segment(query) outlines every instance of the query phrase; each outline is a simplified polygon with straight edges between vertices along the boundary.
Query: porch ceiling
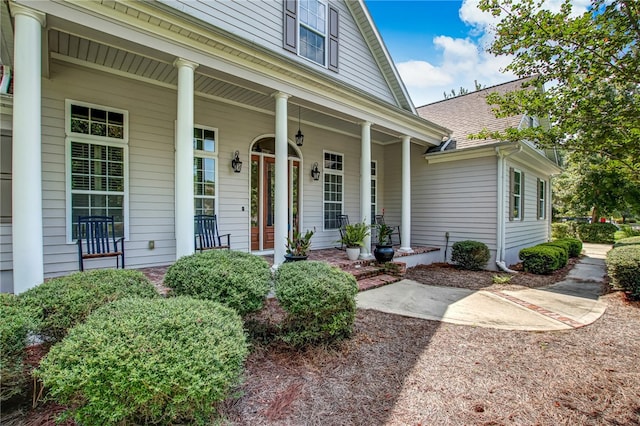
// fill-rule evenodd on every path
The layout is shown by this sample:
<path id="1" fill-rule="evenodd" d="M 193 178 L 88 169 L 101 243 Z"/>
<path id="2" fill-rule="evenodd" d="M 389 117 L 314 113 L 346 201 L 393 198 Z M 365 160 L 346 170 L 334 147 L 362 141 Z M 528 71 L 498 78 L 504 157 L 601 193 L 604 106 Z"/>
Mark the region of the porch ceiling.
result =
<path id="1" fill-rule="evenodd" d="M 158 50 L 100 32 L 53 16 L 49 16 L 47 36 L 48 57 L 52 60 L 67 62 L 169 88 L 177 89 L 177 70 L 173 65 L 175 57 Z M 194 86 L 196 94 L 216 101 L 232 104 L 271 115 L 275 115 L 274 89 L 259 84 L 209 67 L 199 66 L 196 70 Z M 289 118 L 295 122 L 298 117 L 298 105 L 303 125 L 326 129 L 360 138 L 360 119 L 299 98 L 291 97 L 289 104 Z M 373 143 L 386 144 L 398 142 L 401 135 L 373 124 L 371 137 Z"/>

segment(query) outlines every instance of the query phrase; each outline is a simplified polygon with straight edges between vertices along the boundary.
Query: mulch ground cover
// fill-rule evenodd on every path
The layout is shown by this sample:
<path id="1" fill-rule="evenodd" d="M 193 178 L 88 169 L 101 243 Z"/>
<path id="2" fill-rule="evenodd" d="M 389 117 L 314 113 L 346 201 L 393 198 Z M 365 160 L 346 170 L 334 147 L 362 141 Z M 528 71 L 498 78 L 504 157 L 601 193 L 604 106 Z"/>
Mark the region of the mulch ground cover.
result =
<path id="1" fill-rule="evenodd" d="M 569 331 L 539 332 L 506 331 L 428 321 L 366 310 L 358 310 L 353 338 L 333 346 L 294 350 L 281 345 L 255 342 L 246 364 L 245 381 L 234 396 L 226 400 L 219 408 L 224 423 L 235 425 L 640 425 L 640 304 L 627 302 L 619 291 L 604 295 L 601 300 L 609 306 L 603 317 L 588 326 Z M 464 273 L 465 279 L 459 278 L 462 271 L 441 265 L 416 268 L 409 271 L 408 278 L 429 284 L 461 286 L 467 288 L 491 288 L 493 272 Z M 27 411 L 10 421 L 2 420 L 2 424 L 45 425 L 61 407 L 41 404 L 35 410 Z M 535 284 L 520 273 L 505 286 L 542 286 L 562 279 L 569 269 L 545 277 Z M 282 314 L 272 300 L 257 317 L 275 319 Z"/>

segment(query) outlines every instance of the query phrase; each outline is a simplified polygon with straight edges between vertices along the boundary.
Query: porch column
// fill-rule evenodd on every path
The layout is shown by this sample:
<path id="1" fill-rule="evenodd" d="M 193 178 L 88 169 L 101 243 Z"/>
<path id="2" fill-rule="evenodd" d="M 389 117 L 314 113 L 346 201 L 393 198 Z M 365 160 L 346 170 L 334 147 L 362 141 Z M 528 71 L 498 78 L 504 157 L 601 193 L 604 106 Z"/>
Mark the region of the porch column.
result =
<path id="1" fill-rule="evenodd" d="M 13 287 L 15 295 L 21 293 L 43 282 L 44 277 L 43 254 L 42 172 L 41 159 L 41 36 L 42 28 L 45 24 L 45 15 L 27 8 L 11 3 L 11 11 L 15 19 L 14 54 L 15 79 L 14 86 L 13 116 L 12 165 L 12 233 L 13 257 Z"/>
<path id="2" fill-rule="evenodd" d="M 402 244 L 398 251 L 409 253 L 413 252 L 410 239 L 411 231 L 411 185 L 410 140 L 410 136 L 402 136 L 402 205 L 401 228 L 401 234 Z"/>
<path id="3" fill-rule="evenodd" d="M 194 72 L 198 64 L 180 58 L 174 61 L 174 65 L 178 70 L 177 115 L 175 156 L 176 160 L 175 177 L 175 226 L 176 248 L 176 259 L 194 253 L 194 196 L 193 173 L 193 137 L 194 115 Z"/>
<path id="4" fill-rule="evenodd" d="M 368 122 L 361 122 L 361 153 L 360 176 L 360 216 L 357 221 L 360 222 L 364 220 L 371 224 L 374 218 L 370 217 L 371 213 L 371 137 L 370 132 L 372 123 Z M 364 239 L 364 250 L 360 257 L 366 259 L 372 256 L 370 252 L 371 246 L 371 233 Z"/>
<path id="5" fill-rule="evenodd" d="M 278 91 L 274 96 L 275 98 L 275 200 L 274 237 L 274 266 L 277 266 L 284 262 L 284 256 L 286 252 L 286 241 L 288 234 L 288 188 L 287 184 L 288 178 L 288 152 L 287 129 L 287 103 L 290 95 Z"/>

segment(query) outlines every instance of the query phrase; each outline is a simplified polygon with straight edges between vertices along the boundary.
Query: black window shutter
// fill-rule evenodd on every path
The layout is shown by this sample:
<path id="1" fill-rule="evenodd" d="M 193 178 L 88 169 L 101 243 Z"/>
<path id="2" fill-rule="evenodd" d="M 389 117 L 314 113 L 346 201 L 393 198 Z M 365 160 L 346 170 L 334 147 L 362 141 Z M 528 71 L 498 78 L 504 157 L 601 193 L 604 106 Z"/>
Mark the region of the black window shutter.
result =
<path id="1" fill-rule="evenodd" d="M 542 215 L 540 199 L 541 180 L 537 177 L 536 189 L 536 193 L 537 217 L 538 219 L 542 218 L 543 215 Z"/>
<path id="2" fill-rule="evenodd" d="M 297 41 L 298 37 L 297 18 L 297 0 L 284 0 L 283 31 L 283 48 L 291 52 L 297 53 Z"/>
<path id="3" fill-rule="evenodd" d="M 339 17 L 338 10 L 330 5 L 329 10 L 329 27 L 328 50 L 328 69 L 338 73 L 338 51 L 339 43 L 338 45 L 339 29 Z"/>
<path id="4" fill-rule="evenodd" d="M 514 197 L 515 175 L 515 171 L 513 167 L 510 167 L 509 170 L 509 219 L 511 222 L 514 218 Z"/>

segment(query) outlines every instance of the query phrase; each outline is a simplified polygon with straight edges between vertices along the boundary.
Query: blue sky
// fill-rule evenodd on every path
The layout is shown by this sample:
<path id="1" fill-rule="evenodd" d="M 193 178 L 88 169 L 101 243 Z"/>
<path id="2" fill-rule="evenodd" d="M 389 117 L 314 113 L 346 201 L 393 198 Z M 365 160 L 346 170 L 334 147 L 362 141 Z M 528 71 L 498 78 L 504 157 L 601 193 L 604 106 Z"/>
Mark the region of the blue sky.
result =
<path id="1" fill-rule="evenodd" d="M 486 87 L 516 79 L 516 75 L 502 72 L 511 60 L 507 57 L 496 57 L 486 52 L 485 47 L 489 46 L 493 38 L 492 28 L 498 22 L 490 14 L 482 12 L 477 8 L 478 0 L 364 0 L 415 105 L 419 106 L 444 99 L 443 92 L 459 91 L 460 86 L 472 91 L 475 87 L 475 81 Z M 590 0 L 572 0 L 576 14 L 583 12 Z M 545 0 L 546 8 L 557 11 L 562 0 Z"/>

